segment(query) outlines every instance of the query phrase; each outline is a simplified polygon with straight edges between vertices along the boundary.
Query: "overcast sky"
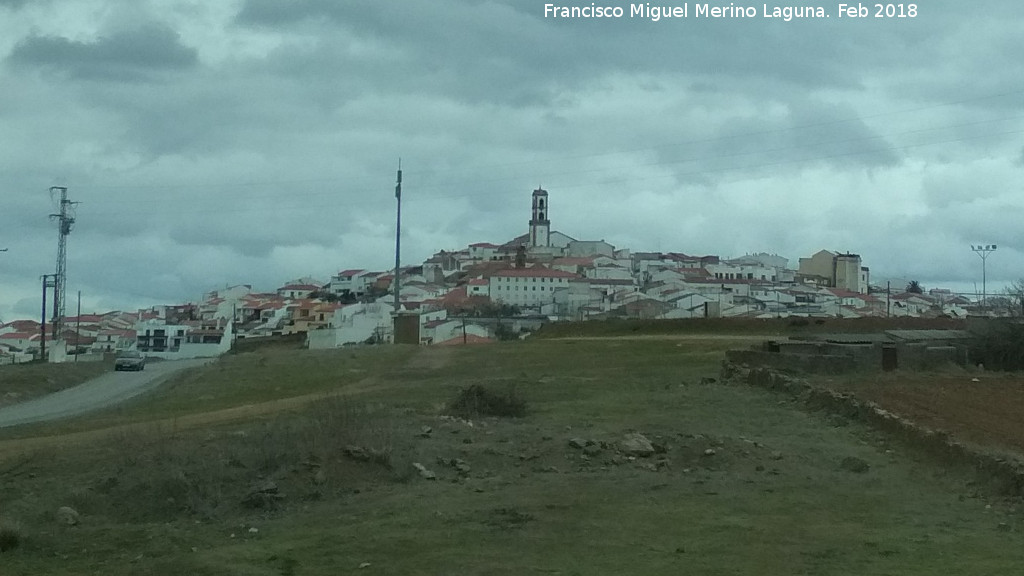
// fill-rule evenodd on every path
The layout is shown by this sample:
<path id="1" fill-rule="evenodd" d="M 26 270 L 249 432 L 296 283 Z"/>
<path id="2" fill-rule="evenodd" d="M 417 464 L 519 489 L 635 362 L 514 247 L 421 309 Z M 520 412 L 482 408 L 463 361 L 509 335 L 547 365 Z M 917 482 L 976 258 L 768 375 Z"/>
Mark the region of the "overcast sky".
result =
<path id="1" fill-rule="evenodd" d="M 540 185 L 550 192 L 552 228 L 579 239 L 603 240 L 638 251 L 672 251 L 733 257 L 764 250 L 796 260 L 823 248 L 860 253 L 875 279 L 917 279 L 926 287 L 980 288 L 981 260 L 969 247 L 978 243 L 999 245 L 988 261 L 988 289 L 1024 275 L 1024 5 L 1015 0 L 920 2 L 916 18 L 839 18 L 836 4 L 823 4 L 830 19 L 763 19 L 729 19 L 695 18 L 652 20 L 626 17 L 599 19 L 545 19 L 543 2 L 528 0 L 179 0 L 0 0 L 0 250 L 0 318 L 37 317 L 40 309 L 39 275 L 55 271 L 58 229 L 48 216 L 59 208 L 50 186 L 67 186 L 77 218 L 67 244 L 69 314 L 81 289 L 84 311 L 100 311 L 196 300 L 206 291 L 243 282 L 269 291 L 298 276 L 324 279 L 344 268 L 386 269 L 393 265 L 395 171 L 400 156 L 404 167 L 403 262 L 419 262 L 436 251 L 483 241 L 499 243 L 526 232 L 532 190 Z"/>

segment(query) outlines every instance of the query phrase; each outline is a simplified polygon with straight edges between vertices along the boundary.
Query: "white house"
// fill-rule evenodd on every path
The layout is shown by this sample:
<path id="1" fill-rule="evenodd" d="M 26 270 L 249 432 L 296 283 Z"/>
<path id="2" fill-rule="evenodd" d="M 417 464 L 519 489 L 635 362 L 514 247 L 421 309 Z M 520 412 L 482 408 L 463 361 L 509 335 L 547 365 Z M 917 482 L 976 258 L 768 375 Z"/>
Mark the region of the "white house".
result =
<path id="1" fill-rule="evenodd" d="M 501 256 L 499 253 L 500 246 L 492 243 L 481 242 L 481 243 L 470 244 L 468 248 L 469 259 L 477 261 L 489 261 L 500 260 Z"/>
<path id="2" fill-rule="evenodd" d="M 136 326 L 136 349 L 146 357 L 156 357 L 166 359 L 183 359 L 219 356 L 230 350 L 234 337 L 232 321 L 224 320 L 212 323 L 168 324 L 161 320 L 152 319 L 140 322 Z"/>
<path id="3" fill-rule="evenodd" d="M 100 330 L 96 340 L 91 346 L 91 350 L 95 352 L 106 352 L 111 353 L 133 348 L 135 345 L 136 332 L 133 330 L 109 329 Z"/>
<path id="4" fill-rule="evenodd" d="M 602 240 L 592 241 L 594 240 L 572 240 L 567 245 L 565 251 L 565 255 L 569 257 L 584 257 L 604 255 L 603 256 L 613 257 L 615 250 L 614 246 Z"/>
<path id="5" fill-rule="evenodd" d="M 370 272 L 362 269 L 350 269 L 341 271 L 336 275 L 332 277 L 328 285 L 329 291 L 334 294 L 339 295 L 347 293 L 357 297 L 365 295 L 381 273 Z"/>
<path id="6" fill-rule="evenodd" d="M 422 343 L 431 344 L 448 341 L 463 335 L 485 338 L 491 338 L 487 328 L 476 323 L 462 319 L 442 319 L 429 322 L 421 327 L 420 339 Z"/>
<path id="7" fill-rule="evenodd" d="M 489 294 L 492 301 L 528 308 L 536 307 L 553 302 L 553 296 L 556 289 L 568 287 L 570 280 L 581 277 L 577 274 L 548 268 L 535 267 L 531 268 L 506 269 L 495 273 L 489 278 Z"/>
<path id="8" fill-rule="evenodd" d="M 321 289 L 320 284 L 306 283 L 290 282 L 277 289 L 276 294 L 282 298 L 297 299 L 304 299 L 309 298 L 312 293 Z"/>
<path id="9" fill-rule="evenodd" d="M 482 278 L 472 278 L 467 284 L 467 296 L 489 296 L 489 280 Z"/>
<path id="10" fill-rule="evenodd" d="M 38 349 L 39 347 L 40 334 L 37 332 L 32 333 L 26 332 L 7 332 L 0 335 L 0 343 L 4 344 L 6 347 L 16 349 L 17 351 L 26 352 L 30 347 Z"/>
<path id="11" fill-rule="evenodd" d="M 379 303 L 356 303 L 336 309 L 327 329 L 307 331 L 307 346 L 311 349 L 325 349 L 366 342 L 372 338 L 384 341 L 391 337 L 393 328 L 392 319 L 393 305 Z"/>

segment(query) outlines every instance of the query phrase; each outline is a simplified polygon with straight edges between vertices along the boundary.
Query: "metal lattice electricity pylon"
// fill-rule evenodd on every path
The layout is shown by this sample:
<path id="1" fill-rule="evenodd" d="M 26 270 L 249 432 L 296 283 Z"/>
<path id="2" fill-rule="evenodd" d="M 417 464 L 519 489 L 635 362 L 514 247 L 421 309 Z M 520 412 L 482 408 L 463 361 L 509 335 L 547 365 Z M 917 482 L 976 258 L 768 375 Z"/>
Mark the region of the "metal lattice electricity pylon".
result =
<path id="1" fill-rule="evenodd" d="M 67 187 L 50 187 L 51 194 L 59 191 L 61 195 L 59 214 L 50 214 L 51 219 L 57 220 L 59 236 L 58 247 L 57 263 L 53 289 L 54 293 L 52 320 L 52 330 L 55 339 L 60 339 L 62 335 L 65 312 L 66 278 L 66 250 L 67 238 L 73 227 L 75 219 L 71 213 L 75 203 L 67 200 Z"/>

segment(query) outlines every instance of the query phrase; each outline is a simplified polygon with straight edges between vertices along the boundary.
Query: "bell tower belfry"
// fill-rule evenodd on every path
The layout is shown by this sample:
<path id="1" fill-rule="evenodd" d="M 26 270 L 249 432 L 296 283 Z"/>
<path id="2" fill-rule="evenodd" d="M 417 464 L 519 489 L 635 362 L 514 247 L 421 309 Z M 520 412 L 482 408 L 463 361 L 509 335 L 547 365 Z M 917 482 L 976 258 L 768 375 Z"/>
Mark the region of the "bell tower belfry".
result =
<path id="1" fill-rule="evenodd" d="M 550 227 L 548 197 L 548 192 L 541 187 L 533 191 L 532 198 L 532 217 L 529 223 L 530 227 L 529 236 L 529 246 L 532 248 L 550 246 Z"/>

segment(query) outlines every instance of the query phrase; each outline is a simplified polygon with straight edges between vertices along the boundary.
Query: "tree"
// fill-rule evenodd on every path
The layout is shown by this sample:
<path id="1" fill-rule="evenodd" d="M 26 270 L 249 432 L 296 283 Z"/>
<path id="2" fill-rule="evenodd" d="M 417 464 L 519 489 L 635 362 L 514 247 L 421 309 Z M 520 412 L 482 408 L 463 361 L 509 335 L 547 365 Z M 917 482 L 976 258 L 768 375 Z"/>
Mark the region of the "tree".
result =
<path id="1" fill-rule="evenodd" d="M 1024 317 L 1024 279 L 1018 279 L 1003 289 L 1003 294 L 1010 304 L 1007 311 L 1010 316 L 1019 317 Z"/>
<path id="2" fill-rule="evenodd" d="M 911 280 L 906 287 L 905 291 L 908 293 L 923 294 L 924 292 L 924 287 L 916 280 Z"/>
<path id="3" fill-rule="evenodd" d="M 312 292 L 308 295 L 310 299 L 317 299 L 331 303 L 338 302 L 345 304 L 351 304 L 357 302 L 357 299 L 350 291 L 346 290 L 339 294 L 335 294 L 325 289 L 321 289 Z"/>

